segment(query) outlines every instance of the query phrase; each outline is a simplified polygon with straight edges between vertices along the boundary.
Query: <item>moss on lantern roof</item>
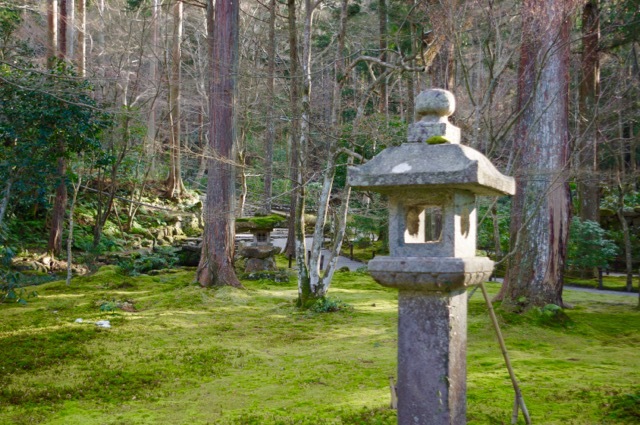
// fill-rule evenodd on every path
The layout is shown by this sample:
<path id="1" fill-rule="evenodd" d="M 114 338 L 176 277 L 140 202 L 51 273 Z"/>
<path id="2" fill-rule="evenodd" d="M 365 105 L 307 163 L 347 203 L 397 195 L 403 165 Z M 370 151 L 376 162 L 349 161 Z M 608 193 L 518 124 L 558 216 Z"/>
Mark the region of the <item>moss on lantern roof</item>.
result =
<path id="1" fill-rule="evenodd" d="M 272 215 L 265 216 L 245 217 L 236 219 L 236 230 L 246 231 L 253 230 L 271 230 L 285 220 L 284 216 L 276 214 L 270 214 Z"/>

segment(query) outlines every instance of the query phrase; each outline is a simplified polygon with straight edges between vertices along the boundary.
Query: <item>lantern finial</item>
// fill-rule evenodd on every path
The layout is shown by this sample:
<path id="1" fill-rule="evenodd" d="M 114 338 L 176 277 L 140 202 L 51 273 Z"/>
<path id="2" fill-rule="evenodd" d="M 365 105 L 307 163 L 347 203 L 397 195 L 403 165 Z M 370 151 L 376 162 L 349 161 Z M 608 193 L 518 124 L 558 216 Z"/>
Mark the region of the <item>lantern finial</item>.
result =
<path id="1" fill-rule="evenodd" d="M 455 99 L 452 93 L 446 90 L 440 89 L 431 89 L 422 92 L 417 96 L 415 108 L 416 113 L 420 120 L 409 126 L 407 138 L 408 142 L 414 142 L 432 144 L 436 144 L 449 143 L 456 144 L 460 143 L 460 129 L 448 122 L 448 117 L 453 114 L 455 107 Z"/>

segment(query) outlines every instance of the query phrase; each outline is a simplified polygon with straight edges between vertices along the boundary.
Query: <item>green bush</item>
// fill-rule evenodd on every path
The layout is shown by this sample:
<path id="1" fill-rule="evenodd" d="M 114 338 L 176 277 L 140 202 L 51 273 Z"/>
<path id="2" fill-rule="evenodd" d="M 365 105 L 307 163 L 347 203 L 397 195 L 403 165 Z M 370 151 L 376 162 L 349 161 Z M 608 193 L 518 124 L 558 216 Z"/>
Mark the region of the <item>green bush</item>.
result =
<path id="1" fill-rule="evenodd" d="M 607 238 L 607 232 L 600 227 L 599 223 L 588 220 L 582 221 L 578 217 L 574 217 L 571 223 L 570 230 L 570 237 L 568 247 L 568 258 L 567 262 L 569 266 L 577 269 L 596 268 L 606 268 L 608 264 L 617 254 L 618 250 L 614 242 Z"/>
<path id="2" fill-rule="evenodd" d="M 26 304 L 27 303 L 26 299 L 37 295 L 36 291 L 26 291 L 23 285 L 21 274 L 10 269 L 12 259 L 15 255 L 15 252 L 9 247 L 0 247 L 0 303 L 9 302 L 14 302 L 22 304 Z"/>
<path id="3" fill-rule="evenodd" d="M 177 250 L 172 247 L 156 247 L 152 253 L 143 255 L 134 254 L 130 257 L 123 258 L 117 262 L 119 272 L 125 275 L 132 276 L 148 273 L 153 270 L 157 270 L 169 268 L 176 264 L 178 261 Z"/>
<path id="4" fill-rule="evenodd" d="M 336 298 L 324 297 L 315 302 L 310 308 L 311 311 L 318 313 L 325 313 L 349 310 L 352 310 L 352 307 L 348 304 Z"/>

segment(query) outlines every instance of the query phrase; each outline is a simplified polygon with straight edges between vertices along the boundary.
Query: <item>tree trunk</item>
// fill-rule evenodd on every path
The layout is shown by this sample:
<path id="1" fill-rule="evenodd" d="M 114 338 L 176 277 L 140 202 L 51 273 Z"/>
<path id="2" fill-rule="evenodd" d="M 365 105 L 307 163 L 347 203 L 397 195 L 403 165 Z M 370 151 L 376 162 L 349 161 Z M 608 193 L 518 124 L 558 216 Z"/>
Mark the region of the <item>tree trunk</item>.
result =
<path id="1" fill-rule="evenodd" d="M 550 303 L 562 305 L 563 272 L 565 263 L 570 214 L 570 202 L 567 184 L 568 146 L 568 88 L 570 5 L 563 1 L 553 0 L 525 0 L 523 7 L 523 23 L 521 55 L 518 73 L 518 110 L 522 111 L 516 129 L 516 151 L 518 155 L 518 165 L 516 173 L 517 189 L 512 205 L 510 234 L 513 253 L 501 292 L 504 307 L 513 310 L 526 309 L 533 306 L 543 306 Z"/>
<path id="2" fill-rule="evenodd" d="M 181 197 L 185 190 L 181 175 L 181 110 L 180 106 L 181 96 L 181 50 L 183 19 L 183 2 L 176 0 L 173 6 L 173 22 L 174 28 L 172 44 L 170 84 L 169 93 L 169 118 L 171 130 L 170 164 L 168 177 L 165 184 L 166 196 L 170 198 L 177 198 Z"/>
<path id="3" fill-rule="evenodd" d="M 0 231 L 2 230 L 4 221 L 4 217 L 5 217 L 11 193 L 12 183 L 13 185 L 13 180 L 10 176 L 6 183 L 4 188 L 2 201 L 0 203 Z"/>
<path id="4" fill-rule="evenodd" d="M 151 165 L 150 172 L 152 177 L 156 175 L 155 168 L 155 164 L 156 152 L 155 143 L 157 132 L 156 124 L 157 104 L 156 100 L 158 96 L 158 70 L 157 47 L 159 43 L 159 31 L 160 7 L 159 0 L 153 0 L 151 12 L 151 40 L 150 53 L 151 57 L 149 65 L 149 74 L 148 78 L 150 83 L 156 87 L 156 93 L 154 97 L 151 101 L 147 122 L 146 141 L 146 152 L 151 161 Z"/>
<path id="5" fill-rule="evenodd" d="M 71 203 L 69 209 L 69 227 L 68 231 L 67 244 L 67 268 L 66 285 L 70 285 L 71 280 L 72 276 L 72 268 L 73 258 L 72 251 L 73 239 L 74 223 L 74 219 L 73 215 L 76 204 L 77 197 L 81 184 L 81 178 L 79 178 L 77 183 L 73 184 L 73 194 Z"/>
<path id="6" fill-rule="evenodd" d="M 337 229 L 324 274 L 321 276 L 322 254 L 322 247 L 324 239 L 324 230 L 327 218 L 336 168 L 340 136 L 341 94 L 344 83 L 344 61 L 343 54 L 345 44 L 348 0 L 341 0 L 341 15 L 336 52 L 335 71 L 333 86 L 333 101 L 331 111 L 331 125 L 332 133 L 327 144 L 328 159 L 324 166 L 322 191 L 318 203 L 318 208 L 307 275 L 307 280 L 299 279 L 299 294 L 298 305 L 304 307 L 325 296 L 329 288 L 336 266 L 346 228 L 346 217 L 350 194 L 350 187 L 346 187 L 341 198 L 341 209 L 338 218 Z"/>
<path id="7" fill-rule="evenodd" d="M 77 36 L 77 44 L 78 46 L 76 54 L 76 62 L 79 76 L 84 78 L 86 75 L 86 25 L 87 21 L 86 6 L 86 0 L 78 0 L 78 20 L 79 20 Z"/>
<path id="8" fill-rule="evenodd" d="M 58 38 L 58 0 L 48 0 L 47 3 L 47 52 L 48 60 L 50 61 L 57 56 L 58 50 L 57 46 L 58 46 L 57 38 Z"/>
<path id="9" fill-rule="evenodd" d="M 198 132 L 199 146 L 200 150 L 199 163 L 198 169 L 195 180 L 198 184 L 204 176 L 206 170 L 207 158 L 207 143 L 206 132 L 204 123 L 204 119 L 206 112 L 206 105 L 203 103 L 200 108 L 198 120 L 199 129 Z"/>
<path id="10" fill-rule="evenodd" d="M 58 37 L 58 53 L 60 59 L 67 59 L 67 33 L 68 19 L 67 10 L 68 12 L 67 4 L 68 0 L 60 0 L 59 5 L 59 14 Z"/>
<path id="11" fill-rule="evenodd" d="M 295 0 L 287 0 L 288 14 L 288 25 L 290 57 L 290 107 L 291 111 L 290 144 L 290 169 L 289 176 L 292 187 L 291 192 L 287 243 L 285 249 L 286 254 L 291 257 L 296 255 L 296 240 L 295 229 L 296 225 L 298 193 L 302 188 L 298 181 L 299 158 L 300 112 L 300 85 L 298 47 L 296 10 L 296 4 Z"/>
<path id="12" fill-rule="evenodd" d="M 411 125 L 415 120 L 415 94 L 416 90 L 415 83 L 416 80 L 413 72 L 406 73 L 407 85 L 407 113 L 406 122 Z M 408 53 L 410 57 L 414 56 L 416 49 L 416 26 L 412 21 L 410 24 L 410 49 Z M 416 60 L 412 59 L 409 64 L 411 68 L 415 67 Z"/>
<path id="13" fill-rule="evenodd" d="M 239 172 L 240 176 L 239 177 L 240 195 L 239 193 L 235 214 L 236 217 L 243 217 L 248 191 L 246 169 L 246 152 L 245 148 L 241 148 L 243 149 L 238 149 L 237 157 L 237 161 L 240 169 Z"/>
<path id="14" fill-rule="evenodd" d="M 268 59 L 267 82 L 266 80 L 267 92 L 266 123 L 265 142 L 264 175 L 264 187 L 262 205 L 263 212 L 270 215 L 272 208 L 272 189 L 273 167 L 273 154 L 275 139 L 275 66 L 276 44 L 275 30 L 276 12 L 277 3 L 276 0 L 270 0 L 269 30 L 267 52 Z"/>
<path id="15" fill-rule="evenodd" d="M 295 192 L 296 198 L 296 203 L 294 227 L 295 239 L 295 253 L 298 272 L 298 306 L 307 307 L 305 300 L 312 297 L 310 279 L 310 272 L 307 254 L 305 232 L 305 209 L 306 201 L 305 178 L 307 159 L 307 147 L 310 137 L 311 97 L 311 34 L 315 7 L 310 0 L 305 0 L 305 14 L 302 49 L 302 114 L 300 122 L 300 135 L 297 150 L 298 154 L 296 184 L 297 188 Z"/>
<path id="16" fill-rule="evenodd" d="M 600 202 L 597 151 L 598 117 L 597 106 L 599 91 L 599 65 L 598 48 L 600 32 L 599 23 L 599 0 L 588 0 L 583 7 L 582 24 L 582 52 L 581 75 L 579 90 L 579 110 L 578 167 L 578 187 L 579 215 L 582 221 L 588 220 L 599 222 L 599 206 Z"/>
<path id="17" fill-rule="evenodd" d="M 61 142 L 59 144 L 57 173 L 58 181 L 55 194 L 54 203 L 51 215 L 51 224 L 48 245 L 48 251 L 54 256 L 60 255 L 62 248 L 62 235 L 64 227 L 64 220 L 67 203 L 67 192 L 66 179 L 67 161 L 64 155 L 65 145 Z"/>
<path id="18" fill-rule="evenodd" d="M 502 259 L 503 255 L 501 244 L 499 222 L 498 217 L 498 213 L 497 202 L 491 207 L 491 211 L 493 226 L 493 235 L 494 243 L 495 257 L 496 261 L 500 261 Z"/>
<path id="19" fill-rule="evenodd" d="M 71 60 L 75 58 L 74 46 L 75 38 L 75 0 L 66 0 L 66 35 L 65 39 L 66 43 L 65 52 L 66 57 Z"/>
<path id="20" fill-rule="evenodd" d="M 387 62 L 387 21 L 388 17 L 386 0 L 378 0 L 379 37 L 380 60 L 383 62 Z M 386 79 L 380 83 L 379 113 L 386 114 L 388 110 L 388 104 L 387 81 Z M 380 67 L 380 71 L 381 75 L 385 71 L 384 67 Z"/>
<path id="21" fill-rule="evenodd" d="M 233 206 L 235 199 L 233 154 L 234 140 L 234 120 L 236 89 L 236 75 L 238 59 L 239 0 L 215 0 L 215 17 L 212 0 L 207 3 L 207 26 L 211 48 L 210 59 L 211 78 L 210 83 L 210 149 L 212 156 L 208 161 L 207 197 L 205 207 L 205 225 L 201 257 L 197 273 L 197 279 L 201 286 L 213 286 L 228 285 L 236 287 L 242 287 L 235 273 L 233 262 L 235 232 Z"/>
<path id="22" fill-rule="evenodd" d="M 616 214 L 621 226 L 623 234 L 626 276 L 626 291 L 631 292 L 633 288 L 632 284 L 633 282 L 633 269 L 632 246 L 630 232 L 630 227 L 624 215 L 624 193 L 625 193 L 622 182 L 619 178 L 618 185 L 618 196 Z"/>

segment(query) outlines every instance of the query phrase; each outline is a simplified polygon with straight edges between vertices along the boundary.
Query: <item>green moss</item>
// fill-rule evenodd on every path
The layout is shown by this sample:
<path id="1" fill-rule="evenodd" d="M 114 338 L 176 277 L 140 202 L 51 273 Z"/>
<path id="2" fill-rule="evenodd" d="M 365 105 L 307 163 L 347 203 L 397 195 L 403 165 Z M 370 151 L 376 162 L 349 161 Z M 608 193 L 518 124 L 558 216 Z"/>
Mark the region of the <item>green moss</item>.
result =
<path id="1" fill-rule="evenodd" d="M 442 136 L 433 136 L 431 137 L 424 142 L 431 145 L 433 145 L 447 143 L 449 143 L 449 140 L 446 138 Z"/>
<path id="2" fill-rule="evenodd" d="M 273 214 L 267 216 L 245 217 L 236 219 L 236 223 L 239 228 L 244 226 L 259 230 L 264 229 L 272 229 L 283 222 L 285 219 L 285 217 L 280 215 Z"/>
<path id="3" fill-rule="evenodd" d="M 377 255 L 388 255 L 388 250 L 382 241 L 371 241 L 367 239 L 353 242 L 353 258 L 354 260 L 363 262 L 363 266 L 370 260 Z M 351 256 L 351 248 L 348 244 L 344 244 L 342 250 L 342 255 L 349 257 Z"/>
<path id="4" fill-rule="evenodd" d="M 623 292 L 626 291 L 626 276 L 620 276 L 603 276 L 603 289 Z M 590 279 L 586 279 L 569 276 L 565 278 L 565 285 L 584 287 L 598 289 L 598 283 L 597 278 Z M 635 292 L 637 292 L 637 283 L 634 278 L 633 287 Z"/>
<path id="5" fill-rule="evenodd" d="M 297 282 L 243 281 L 246 291 L 233 288 L 205 289 L 193 284 L 195 269 L 182 269 L 153 276 L 124 276 L 112 265 L 91 276 L 73 279 L 71 286 L 56 281 L 38 287 L 40 295 L 25 307 L 0 304 L 0 423 L 68 425 L 131 424 L 391 424 L 396 422 L 395 412 L 387 408 L 389 401 L 388 377 L 396 374 L 397 314 L 397 292 L 377 284 L 365 273 L 337 272 L 330 294 L 353 307 L 349 311 L 327 314 L 299 311 L 295 306 Z M 500 318 L 514 367 L 535 423 L 553 424 L 634 423 L 640 368 L 638 356 L 640 313 L 634 309 L 637 298 L 565 291 L 564 299 L 576 308 L 563 311 L 571 319 L 572 326 L 553 326 L 539 321 L 537 314 L 517 315 L 500 311 Z M 478 291 L 469 301 L 468 372 L 468 424 L 509 423 L 513 398 L 512 390 L 482 297 Z M 99 311 L 100 300 L 132 300 L 137 311 Z M 99 329 L 90 321 L 111 320 L 112 329 Z M 497 293 L 498 284 L 488 284 L 490 294 Z M 85 323 L 74 323 L 81 316 Z"/>

